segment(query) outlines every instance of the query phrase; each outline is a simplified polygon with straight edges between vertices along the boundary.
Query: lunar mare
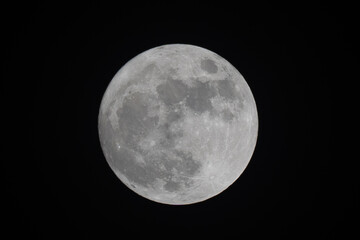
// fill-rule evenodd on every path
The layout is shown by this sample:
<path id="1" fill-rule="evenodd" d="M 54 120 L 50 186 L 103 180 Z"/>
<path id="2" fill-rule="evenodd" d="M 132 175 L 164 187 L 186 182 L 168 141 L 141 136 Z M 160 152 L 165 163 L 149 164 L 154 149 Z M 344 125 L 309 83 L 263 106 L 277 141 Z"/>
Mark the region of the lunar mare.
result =
<path id="1" fill-rule="evenodd" d="M 100 141 L 106 160 L 119 179 L 129 188 L 145 198 L 161 203 L 177 205 L 196 203 L 210 198 L 220 193 L 230 186 L 241 174 L 249 163 L 256 144 L 258 127 L 258 119 L 256 105 L 251 90 L 242 75 L 227 61 L 215 53 L 197 46 L 182 44 L 170 44 L 150 49 L 136 56 L 123 66 L 111 81 L 103 97 L 100 108 L 98 126 Z"/>

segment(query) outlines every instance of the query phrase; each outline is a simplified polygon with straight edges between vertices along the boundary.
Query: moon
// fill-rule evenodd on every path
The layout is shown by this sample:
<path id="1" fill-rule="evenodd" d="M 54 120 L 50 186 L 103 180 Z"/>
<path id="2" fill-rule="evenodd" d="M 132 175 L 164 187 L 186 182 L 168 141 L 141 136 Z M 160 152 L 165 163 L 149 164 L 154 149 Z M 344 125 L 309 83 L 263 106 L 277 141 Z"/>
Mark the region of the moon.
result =
<path id="1" fill-rule="evenodd" d="M 258 118 L 256 105 L 252 92 L 242 75 L 225 59 L 213 52 L 198 46 L 183 44 L 170 44 L 153 48 L 138 55 L 125 64 L 116 74 L 108 86 L 101 103 L 98 120 L 98 129 L 101 146 L 106 159 L 110 167 L 119 179 L 130 189 L 141 196 L 156 202 L 173 205 L 193 204 L 209 199 L 222 192 L 238 179 L 250 161 L 256 145 L 258 130 Z"/>

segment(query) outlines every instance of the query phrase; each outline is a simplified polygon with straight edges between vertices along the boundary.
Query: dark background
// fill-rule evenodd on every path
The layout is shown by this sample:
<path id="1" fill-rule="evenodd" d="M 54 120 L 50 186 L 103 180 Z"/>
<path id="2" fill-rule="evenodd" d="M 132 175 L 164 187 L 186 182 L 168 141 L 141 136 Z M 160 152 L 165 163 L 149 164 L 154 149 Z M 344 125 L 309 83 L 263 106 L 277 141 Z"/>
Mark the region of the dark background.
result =
<path id="1" fill-rule="evenodd" d="M 14 237 L 25 236 L 37 239 L 106 239 L 111 237 L 127 239 L 141 236 L 161 238 L 179 236 L 187 238 L 264 236 L 312 237 L 351 236 L 355 233 L 355 213 L 358 209 L 359 191 L 354 175 L 348 171 L 350 160 L 345 157 L 335 159 L 334 115 L 341 114 L 335 107 L 338 97 L 333 87 L 344 79 L 352 77 L 346 69 L 355 67 L 350 31 L 353 18 L 351 7 L 302 5 L 228 4 L 222 1 L 199 4 L 181 1 L 153 3 L 115 4 L 88 2 L 73 4 L 40 2 L 32 4 L 12 6 L 10 16 L 4 18 L 6 30 L 10 30 L 5 47 L 6 61 L 4 68 L 4 118 L 16 124 L 16 132 L 10 131 L 11 142 L 15 147 L 2 162 L 5 187 L 2 192 L 6 199 L 3 229 Z M 257 104 L 259 117 L 259 135 L 253 158 L 245 171 L 237 181 L 221 194 L 201 203 L 184 206 L 171 206 L 152 202 L 137 195 L 120 182 L 107 164 L 100 147 L 97 130 L 97 119 L 101 98 L 109 82 L 122 65 L 136 55 L 150 48 L 168 43 L 185 43 L 201 46 L 217 53 L 233 64 L 244 76 L 253 92 Z"/>

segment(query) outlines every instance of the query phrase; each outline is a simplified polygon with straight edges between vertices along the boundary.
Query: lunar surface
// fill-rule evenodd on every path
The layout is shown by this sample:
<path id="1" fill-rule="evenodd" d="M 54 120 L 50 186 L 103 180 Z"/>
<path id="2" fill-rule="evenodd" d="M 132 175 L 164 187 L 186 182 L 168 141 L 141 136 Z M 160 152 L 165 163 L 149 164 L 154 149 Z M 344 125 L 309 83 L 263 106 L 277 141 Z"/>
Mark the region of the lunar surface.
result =
<path id="1" fill-rule="evenodd" d="M 101 145 L 107 161 L 113 171 L 126 186 L 143 197 L 160 203 L 176 205 L 190 204 L 206 200 L 222 192 L 238 179 L 250 161 L 256 144 L 258 128 L 258 118 L 256 106 L 251 90 L 242 75 L 227 61 L 215 53 L 197 46 L 181 44 L 170 44 L 150 49 L 134 57 L 119 70 L 110 83 L 103 97 L 100 109 L 98 126 Z"/>

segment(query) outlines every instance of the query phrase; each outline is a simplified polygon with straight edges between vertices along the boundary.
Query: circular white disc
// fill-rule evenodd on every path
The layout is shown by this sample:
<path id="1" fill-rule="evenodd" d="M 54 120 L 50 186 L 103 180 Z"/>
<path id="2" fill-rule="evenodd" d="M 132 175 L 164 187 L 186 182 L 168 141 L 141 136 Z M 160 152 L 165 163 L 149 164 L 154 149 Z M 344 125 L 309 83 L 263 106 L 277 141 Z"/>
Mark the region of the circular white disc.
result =
<path id="1" fill-rule="evenodd" d="M 99 114 L 99 134 L 102 148 L 108 163 L 120 180 L 133 191 L 144 197 L 157 202 L 169 204 L 189 204 L 199 202 L 215 196 L 231 185 L 243 172 L 250 160 L 255 147 L 258 129 L 258 119 L 256 105 L 250 89 L 243 77 L 228 61 L 213 52 L 197 46 L 181 44 L 172 44 L 153 48 L 138 55 L 123 66 L 111 81 L 103 97 Z"/>

